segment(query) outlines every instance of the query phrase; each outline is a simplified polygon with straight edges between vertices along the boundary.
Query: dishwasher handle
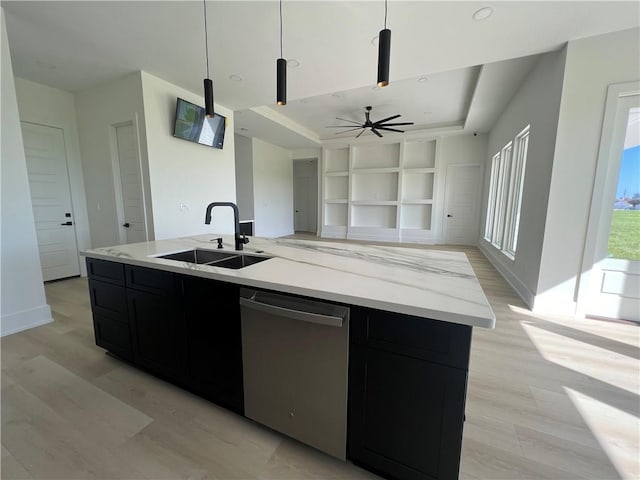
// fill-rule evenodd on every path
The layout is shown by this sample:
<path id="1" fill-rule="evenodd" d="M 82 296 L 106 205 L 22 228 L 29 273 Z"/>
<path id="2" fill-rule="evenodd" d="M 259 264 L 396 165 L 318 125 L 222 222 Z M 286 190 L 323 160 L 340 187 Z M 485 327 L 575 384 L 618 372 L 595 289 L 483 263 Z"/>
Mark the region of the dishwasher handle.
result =
<path id="1" fill-rule="evenodd" d="M 342 327 L 345 320 L 349 312 L 349 308 L 316 302 L 306 302 L 302 300 L 296 302 L 297 298 L 280 295 L 262 295 L 256 291 L 250 291 L 250 296 L 241 295 L 240 300 L 241 306 L 266 313 L 278 316 L 311 323 L 337 327 Z M 334 311 L 328 314 L 313 312 L 313 308 L 308 308 L 319 305 L 329 307 Z M 282 305 L 278 305 L 278 300 L 286 300 L 286 306 Z"/>

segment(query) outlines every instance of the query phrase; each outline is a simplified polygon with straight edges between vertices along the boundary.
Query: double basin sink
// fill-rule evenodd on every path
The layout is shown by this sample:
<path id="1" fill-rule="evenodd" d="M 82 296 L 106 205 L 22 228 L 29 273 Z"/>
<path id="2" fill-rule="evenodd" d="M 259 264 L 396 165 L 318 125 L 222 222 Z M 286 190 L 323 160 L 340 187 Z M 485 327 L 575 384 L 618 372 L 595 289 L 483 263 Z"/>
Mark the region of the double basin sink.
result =
<path id="1" fill-rule="evenodd" d="M 271 259 L 272 257 L 247 254 L 224 252 L 202 249 L 193 249 L 191 250 L 183 251 L 156 257 L 164 259 L 190 263 L 207 265 L 224 268 L 234 269 L 238 269 L 242 268 Z"/>

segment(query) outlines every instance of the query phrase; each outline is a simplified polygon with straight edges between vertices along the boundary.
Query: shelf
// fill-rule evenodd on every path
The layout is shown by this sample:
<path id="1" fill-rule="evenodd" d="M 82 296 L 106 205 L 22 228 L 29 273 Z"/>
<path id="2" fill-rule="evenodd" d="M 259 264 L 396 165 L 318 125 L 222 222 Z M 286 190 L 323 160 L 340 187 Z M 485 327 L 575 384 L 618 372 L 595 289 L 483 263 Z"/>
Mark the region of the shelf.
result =
<path id="1" fill-rule="evenodd" d="M 433 168 L 435 164 L 436 140 L 421 141 L 406 141 L 404 145 L 404 158 L 403 164 L 405 168 L 419 167 L 426 168 Z"/>
<path id="2" fill-rule="evenodd" d="M 405 199 L 407 200 L 402 200 L 402 205 L 423 205 L 432 204 L 434 200 L 430 199 Z"/>
<path id="3" fill-rule="evenodd" d="M 416 230 L 431 230 L 431 223 L 432 205 L 428 204 L 423 205 L 419 204 L 413 205 L 409 204 L 402 207 L 402 210 L 400 226 L 401 229 Z"/>
<path id="4" fill-rule="evenodd" d="M 432 199 L 433 197 L 434 173 L 417 173 L 409 175 L 403 175 L 403 183 L 402 200 L 421 199 Z"/>
<path id="5" fill-rule="evenodd" d="M 424 173 L 434 173 L 436 168 L 432 167 L 413 167 L 407 168 L 406 166 L 403 170 L 405 174 Z"/>
<path id="6" fill-rule="evenodd" d="M 350 175 L 348 171 L 336 171 L 334 172 L 327 172 L 324 174 L 328 177 L 346 176 Z"/>
<path id="7" fill-rule="evenodd" d="M 348 170 L 349 158 L 349 147 L 333 149 L 326 149 L 324 152 L 324 169 L 326 173 L 333 172 L 342 172 Z"/>
<path id="8" fill-rule="evenodd" d="M 325 200 L 325 203 L 330 204 L 344 204 L 348 203 L 348 200 L 346 199 L 329 199 Z"/>
<path id="9" fill-rule="evenodd" d="M 349 179 L 348 176 L 334 176 L 325 178 L 325 190 L 324 194 L 326 200 L 333 199 L 344 199 L 348 198 L 348 183 Z"/>
<path id="10" fill-rule="evenodd" d="M 386 206 L 390 205 L 397 206 L 399 202 L 395 201 L 352 201 L 352 205 L 375 205 Z"/>
<path id="11" fill-rule="evenodd" d="M 366 174 L 387 173 L 397 173 L 401 170 L 396 167 L 387 167 L 385 168 L 356 168 L 352 170 L 352 174 Z"/>
<path id="12" fill-rule="evenodd" d="M 348 213 L 347 204 L 345 203 L 340 204 L 336 203 L 325 203 L 324 208 L 325 215 L 324 216 L 324 226 L 345 226 L 346 228 L 347 223 Z"/>
<path id="13" fill-rule="evenodd" d="M 355 173 L 352 176 L 352 188 L 351 197 L 352 201 L 372 201 L 376 202 L 383 201 L 398 201 L 398 173 L 373 173 L 362 175 Z"/>
<path id="14" fill-rule="evenodd" d="M 385 144 L 374 143 L 370 144 L 358 145 L 353 147 L 352 169 L 366 168 L 368 169 L 375 168 L 396 168 L 400 165 L 399 161 L 400 143 Z"/>
<path id="15" fill-rule="evenodd" d="M 353 205 L 351 213 L 351 223 L 353 227 L 393 228 L 396 228 L 397 206 L 365 205 Z"/>

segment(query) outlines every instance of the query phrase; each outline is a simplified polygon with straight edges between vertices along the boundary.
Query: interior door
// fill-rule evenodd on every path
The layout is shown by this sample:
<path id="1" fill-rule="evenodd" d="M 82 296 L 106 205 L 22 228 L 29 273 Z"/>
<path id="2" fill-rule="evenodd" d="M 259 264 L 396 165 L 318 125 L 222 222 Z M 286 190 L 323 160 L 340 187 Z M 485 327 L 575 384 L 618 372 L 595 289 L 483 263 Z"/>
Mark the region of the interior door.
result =
<path id="1" fill-rule="evenodd" d="M 308 177 L 299 176 L 294 178 L 294 229 L 296 232 L 301 231 L 305 232 L 309 231 L 309 200 L 310 178 Z"/>
<path id="2" fill-rule="evenodd" d="M 620 96 L 607 102 L 607 112 L 611 119 L 610 123 L 605 119 L 601 149 L 606 156 L 605 173 L 602 183 L 603 191 L 600 219 L 597 234 L 596 246 L 587 299 L 586 314 L 591 316 L 640 321 L 640 104 L 640 95 L 636 90 L 635 94 Z M 595 191 L 600 187 L 597 180 Z"/>
<path id="3" fill-rule="evenodd" d="M 115 126 L 121 198 L 121 238 L 124 243 L 131 243 L 148 241 L 141 179 L 140 164 L 136 139 L 133 123 Z"/>
<path id="4" fill-rule="evenodd" d="M 445 188 L 444 223 L 444 243 L 474 245 L 477 243 L 480 196 L 480 165 L 448 165 L 447 170 Z"/>
<path id="5" fill-rule="evenodd" d="M 80 275 L 78 254 L 65 147 L 63 130 L 57 128 L 25 122 L 21 122 L 26 161 L 42 272 L 44 281 Z"/>

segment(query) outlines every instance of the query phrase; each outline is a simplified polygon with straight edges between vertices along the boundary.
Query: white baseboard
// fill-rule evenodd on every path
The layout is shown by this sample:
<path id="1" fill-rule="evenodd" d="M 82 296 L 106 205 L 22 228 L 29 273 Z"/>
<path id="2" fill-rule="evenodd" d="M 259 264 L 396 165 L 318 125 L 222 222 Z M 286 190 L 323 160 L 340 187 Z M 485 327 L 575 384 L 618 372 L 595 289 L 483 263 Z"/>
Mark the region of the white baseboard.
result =
<path id="1" fill-rule="evenodd" d="M 531 310 L 535 301 L 535 296 L 526 286 L 521 280 L 495 258 L 492 252 L 481 241 L 477 244 L 479 249 L 494 267 L 527 305 Z"/>
<path id="2" fill-rule="evenodd" d="M 44 305 L 39 307 L 34 308 L 2 316 L 0 319 L 0 335 L 2 337 L 33 328 L 53 322 L 49 305 Z"/>

